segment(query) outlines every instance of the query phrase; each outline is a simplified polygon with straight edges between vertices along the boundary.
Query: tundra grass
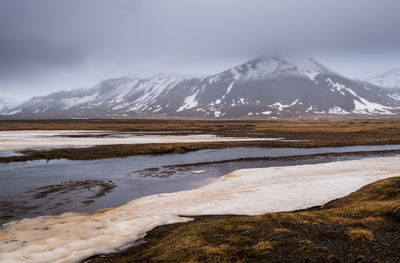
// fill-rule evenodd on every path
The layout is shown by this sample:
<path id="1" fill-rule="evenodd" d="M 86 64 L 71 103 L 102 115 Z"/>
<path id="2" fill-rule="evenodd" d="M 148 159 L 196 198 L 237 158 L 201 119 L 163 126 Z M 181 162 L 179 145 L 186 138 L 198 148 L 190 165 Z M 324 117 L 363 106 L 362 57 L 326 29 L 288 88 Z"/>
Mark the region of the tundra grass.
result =
<path id="1" fill-rule="evenodd" d="M 192 222 L 162 226 L 150 231 L 143 242 L 121 253 L 91 257 L 87 262 L 95 263 L 114 262 L 118 263 L 129 262 L 394 262 L 400 262 L 400 177 L 380 181 L 364 187 L 346 197 L 331 202 L 322 207 L 318 207 L 300 211 L 280 213 L 273 213 L 257 216 L 214 216 L 198 217 Z"/>
<path id="2" fill-rule="evenodd" d="M 58 159 L 62 158 L 74 160 L 83 160 L 131 156 L 135 155 L 154 154 L 183 153 L 204 149 L 217 149 L 239 147 L 297 147 L 301 148 L 322 147 L 332 147 L 356 145 L 369 145 L 400 144 L 400 121 L 392 120 L 371 120 L 299 121 L 290 120 L 282 121 L 236 121 L 172 120 L 53 120 L 49 121 L 0 121 L 0 130 L 55 130 L 59 129 L 84 130 L 109 130 L 131 132 L 167 132 L 167 134 L 190 134 L 207 133 L 222 136 L 270 138 L 284 138 L 292 140 L 302 140 L 295 142 L 274 141 L 210 142 L 154 144 L 126 145 L 103 145 L 86 148 L 67 148 L 37 151 L 33 150 L 23 152 L 27 156 L 7 157 L 0 158 L 0 162 L 9 162 L 42 159 Z"/>

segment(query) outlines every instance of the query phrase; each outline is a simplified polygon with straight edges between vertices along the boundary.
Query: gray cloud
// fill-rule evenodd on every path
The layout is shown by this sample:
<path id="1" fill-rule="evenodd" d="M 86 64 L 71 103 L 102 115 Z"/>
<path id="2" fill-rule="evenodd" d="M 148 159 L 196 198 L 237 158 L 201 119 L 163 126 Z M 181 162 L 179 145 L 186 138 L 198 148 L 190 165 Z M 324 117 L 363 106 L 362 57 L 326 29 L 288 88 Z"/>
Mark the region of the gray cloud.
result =
<path id="1" fill-rule="evenodd" d="M 372 54 L 375 59 L 380 53 L 391 54 L 398 59 L 400 51 L 400 33 L 398 27 L 400 23 L 400 1 L 396 0 L 279 0 L 141 0 L 0 0 L 0 91 L 8 96 L 23 90 L 25 95 L 33 95 L 66 88 L 75 88 L 110 76 L 128 74 L 149 75 L 160 71 L 171 72 L 211 72 L 240 61 L 262 54 L 286 54 L 313 55 L 324 57 L 329 63 L 329 57 L 347 57 Z"/>

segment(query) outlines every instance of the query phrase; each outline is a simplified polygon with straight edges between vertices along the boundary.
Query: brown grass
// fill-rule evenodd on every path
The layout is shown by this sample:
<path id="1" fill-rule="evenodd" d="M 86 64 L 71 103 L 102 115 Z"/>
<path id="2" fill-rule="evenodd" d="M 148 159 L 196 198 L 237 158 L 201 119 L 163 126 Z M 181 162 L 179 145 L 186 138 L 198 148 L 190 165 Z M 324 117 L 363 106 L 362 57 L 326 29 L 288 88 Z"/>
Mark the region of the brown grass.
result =
<path id="1" fill-rule="evenodd" d="M 361 258 L 369 262 L 400 262 L 400 222 L 393 217 L 393 212 L 400 202 L 400 177 L 380 181 L 364 187 L 346 197 L 330 202 L 322 208 L 304 211 L 281 213 L 272 213 L 259 216 L 234 216 L 200 217 L 190 222 L 159 227 L 149 232 L 145 242 L 122 253 L 91 258 L 91 263 L 116 262 L 282 262 L 361 262 Z"/>
<path id="2" fill-rule="evenodd" d="M 276 234 L 281 235 L 285 235 L 290 233 L 290 230 L 286 228 L 275 228 L 274 230 Z"/>
<path id="3" fill-rule="evenodd" d="M 271 249 L 272 251 L 274 244 L 272 242 L 268 241 L 261 241 L 259 242 L 252 247 L 259 253 L 264 254 L 268 254 Z"/>
<path id="4" fill-rule="evenodd" d="M 204 149 L 216 149 L 236 147 L 300 147 L 304 148 L 317 147 L 330 147 L 356 145 L 367 145 L 400 144 L 400 121 L 390 120 L 363 120 L 341 121 L 296 121 L 292 120 L 284 121 L 204 121 L 182 120 L 54 120 L 50 121 L 0 121 L 0 130 L 49 129 L 72 129 L 131 131 L 145 131 L 150 132 L 167 131 L 173 134 L 189 134 L 195 131 L 202 133 L 210 133 L 222 136 L 275 138 L 280 137 L 293 140 L 308 140 L 297 142 L 261 141 L 235 142 L 174 143 L 168 144 L 118 145 L 107 145 L 84 148 L 58 149 L 46 151 L 26 151 L 27 156 L 0 158 L 0 162 L 23 161 L 39 159 L 56 159 L 63 158 L 77 160 L 82 160 L 130 156 L 135 155 L 154 154 L 182 153 Z"/>
<path id="5" fill-rule="evenodd" d="M 374 237 L 371 231 L 362 229 L 352 229 L 354 230 L 350 230 L 348 234 L 351 242 L 356 244 L 360 244 L 364 245 L 372 243 L 374 241 Z"/>

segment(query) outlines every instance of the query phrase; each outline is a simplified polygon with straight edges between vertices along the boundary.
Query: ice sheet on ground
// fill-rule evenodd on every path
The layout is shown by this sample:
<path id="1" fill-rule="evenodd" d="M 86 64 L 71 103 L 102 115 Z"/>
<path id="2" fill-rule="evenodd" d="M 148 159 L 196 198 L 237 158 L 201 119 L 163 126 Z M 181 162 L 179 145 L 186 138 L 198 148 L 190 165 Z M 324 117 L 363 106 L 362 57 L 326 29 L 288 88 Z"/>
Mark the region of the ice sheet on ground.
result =
<path id="1" fill-rule="evenodd" d="M 74 130 L 27 130 L 23 131 L 0 131 L 0 152 L 11 151 L 21 151 L 29 149 L 49 149 L 73 147 L 86 147 L 98 145 L 133 144 L 160 143 L 184 143 L 207 142 L 239 141 L 284 140 L 283 138 L 254 138 L 232 137 L 223 137 L 210 134 L 180 135 L 141 135 L 136 133 L 104 131 Z"/>
<path id="2" fill-rule="evenodd" d="M 24 154 L 19 153 L 11 151 L 0 151 L 0 157 L 10 157 L 19 156 L 23 156 Z"/>
<path id="3" fill-rule="evenodd" d="M 144 236 L 146 232 L 160 225 L 187 221 L 192 219 L 180 215 L 240 214 L 255 215 L 271 212 L 296 210 L 323 204 L 333 199 L 345 196 L 365 185 L 382 179 L 400 175 L 400 157 L 398 156 L 308 165 L 237 170 L 203 187 L 186 191 L 148 196 L 133 200 L 120 207 L 101 210 L 90 214 L 68 213 L 57 216 L 48 216 L 11 222 L 4 225 L 0 232 L 0 262 L 77 262 L 94 254 L 114 252 L 118 249 Z"/>

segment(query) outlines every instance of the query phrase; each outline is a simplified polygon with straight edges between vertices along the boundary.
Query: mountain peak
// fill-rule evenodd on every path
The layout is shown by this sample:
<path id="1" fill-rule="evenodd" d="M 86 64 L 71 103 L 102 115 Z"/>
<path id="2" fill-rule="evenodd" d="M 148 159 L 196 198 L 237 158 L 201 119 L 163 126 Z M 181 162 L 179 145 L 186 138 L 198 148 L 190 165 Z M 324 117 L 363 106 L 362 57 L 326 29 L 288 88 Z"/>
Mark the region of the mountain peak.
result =
<path id="1" fill-rule="evenodd" d="M 318 74 L 325 73 L 333 73 L 329 69 L 310 57 L 294 57 L 272 56 L 259 56 L 240 65 L 222 73 L 232 74 L 234 79 L 268 79 L 289 76 L 303 76 L 311 79 L 312 81 Z"/>
<path id="2" fill-rule="evenodd" d="M 104 118 L 153 116 L 231 118 L 253 116 L 261 118 L 299 117 L 323 114 L 395 114 L 400 112 L 400 96 L 389 90 L 382 89 L 367 83 L 342 77 L 309 57 L 261 56 L 217 74 L 202 77 L 171 74 L 158 74 L 152 77 L 136 79 L 126 78 L 118 78 L 106 80 L 90 89 L 84 89 L 60 92 L 46 96 L 34 98 L 11 109 L 7 108 L 3 115 L 9 118 Z"/>

